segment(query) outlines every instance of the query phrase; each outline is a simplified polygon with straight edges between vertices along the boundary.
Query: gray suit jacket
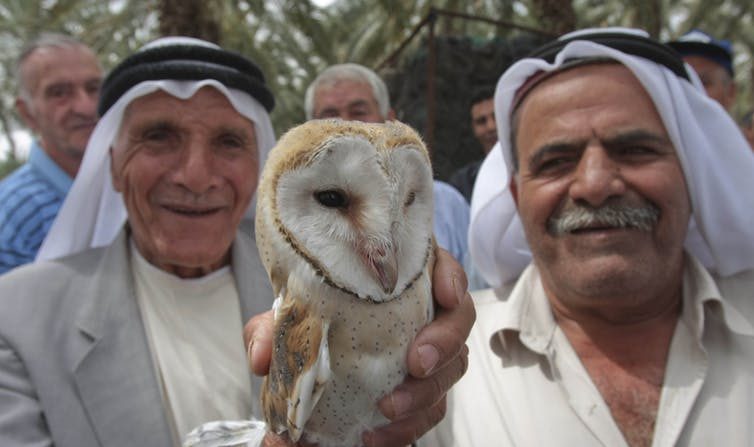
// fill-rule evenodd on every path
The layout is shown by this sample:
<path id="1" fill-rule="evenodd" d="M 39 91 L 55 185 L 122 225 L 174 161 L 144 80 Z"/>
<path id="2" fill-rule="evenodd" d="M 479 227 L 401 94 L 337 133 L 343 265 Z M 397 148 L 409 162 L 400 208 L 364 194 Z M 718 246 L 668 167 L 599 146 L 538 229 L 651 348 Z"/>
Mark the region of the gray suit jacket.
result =
<path id="1" fill-rule="evenodd" d="M 162 399 L 137 302 L 128 257 L 126 232 L 122 231 L 114 243 L 107 247 L 91 250 L 59 260 L 22 267 L 0 277 L 0 446 L 114 447 L 121 446 L 170 446 L 176 444 L 164 412 Z M 232 248 L 232 265 L 240 298 L 244 322 L 252 316 L 270 309 L 274 297 L 250 231 L 239 232 Z M 252 378 L 253 400 L 257 414 L 259 379 Z M 240 339 L 228 343 L 243 343 Z"/>

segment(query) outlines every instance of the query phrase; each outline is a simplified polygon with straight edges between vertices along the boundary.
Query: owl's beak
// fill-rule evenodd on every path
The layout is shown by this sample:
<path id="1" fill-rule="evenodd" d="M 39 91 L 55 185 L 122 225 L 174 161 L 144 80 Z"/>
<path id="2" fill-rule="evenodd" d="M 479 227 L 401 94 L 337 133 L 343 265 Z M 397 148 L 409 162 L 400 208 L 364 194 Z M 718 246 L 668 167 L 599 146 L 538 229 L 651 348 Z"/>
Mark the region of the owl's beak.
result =
<path id="1" fill-rule="evenodd" d="M 362 251 L 362 255 L 365 262 L 368 267 L 373 273 L 383 290 L 387 294 L 391 294 L 395 288 L 397 281 L 398 274 L 397 255 L 395 247 L 391 245 L 390 247 L 384 247 L 368 249 Z"/>

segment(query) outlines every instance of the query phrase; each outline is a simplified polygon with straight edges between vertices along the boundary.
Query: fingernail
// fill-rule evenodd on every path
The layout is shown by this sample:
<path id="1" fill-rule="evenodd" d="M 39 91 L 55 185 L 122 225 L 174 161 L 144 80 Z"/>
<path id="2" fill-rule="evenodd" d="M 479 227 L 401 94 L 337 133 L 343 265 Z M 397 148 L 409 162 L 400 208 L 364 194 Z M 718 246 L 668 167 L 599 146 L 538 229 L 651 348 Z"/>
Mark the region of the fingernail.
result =
<path id="1" fill-rule="evenodd" d="M 456 296 L 457 300 L 460 305 L 464 299 L 466 294 L 466 290 L 462 287 L 461 282 L 456 274 L 452 274 L 452 281 Z"/>
<path id="2" fill-rule="evenodd" d="M 259 357 L 259 355 L 255 355 L 255 350 L 256 352 L 259 348 L 259 344 L 255 342 L 257 341 L 254 339 L 252 339 L 249 344 L 248 353 L 247 351 L 248 359 L 248 360 L 250 367 L 254 368 L 254 359 Z"/>
<path id="3" fill-rule="evenodd" d="M 399 418 L 409 411 L 412 401 L 412 397 L 409 392 L 401 391 L 396 391 L 391 394 L 391 404 L 393 408 L 394 418 Z"/>
<path id="4" fill-rule="evenodd" d="M 431 345 L 423 345 L 418 348 L 419 360 L 425 374 L 429 374 L 436 365 L 439 360 L 439 354 L 435 347 Z"/>
<path id="5" fill-rule="evenodd" d="M 253 337 L 249 342 L 247 349 L 247 361 L 249 361 L 250 362 L 252 357 L 252 353 L 254 342 Z"/>

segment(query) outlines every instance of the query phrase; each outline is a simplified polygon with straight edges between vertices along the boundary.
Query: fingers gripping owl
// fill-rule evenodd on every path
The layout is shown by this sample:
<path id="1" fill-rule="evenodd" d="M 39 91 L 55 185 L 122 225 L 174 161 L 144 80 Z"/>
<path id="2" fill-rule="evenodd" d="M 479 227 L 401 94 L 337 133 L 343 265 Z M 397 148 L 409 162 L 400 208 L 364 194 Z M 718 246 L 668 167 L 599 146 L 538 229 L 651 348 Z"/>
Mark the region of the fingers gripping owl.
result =
<path id="1" fill-rule="evenodd" d="M 435 245 L 432 234 L 432 173 L 428 153 L 419 136 L 409 126 L 396 122 L 373 124 L 335 120 L 315 120 L 288 131 L 272 151 L 264 169 L 259 190 L 256 218 L 257 246 L 277 297 L 275 307 L 275 335 L 271 366 L 262 391 L 262 408 L 270 430 L 286 434 L 294 441 L 301 439 L 324 446 L 360 446 L 362 432 L 388 422 L 376 407 L 377 401 L 405 379 L 407 347 L 421 328 L 432 319 L 431 269 L 434 263 Z"/>

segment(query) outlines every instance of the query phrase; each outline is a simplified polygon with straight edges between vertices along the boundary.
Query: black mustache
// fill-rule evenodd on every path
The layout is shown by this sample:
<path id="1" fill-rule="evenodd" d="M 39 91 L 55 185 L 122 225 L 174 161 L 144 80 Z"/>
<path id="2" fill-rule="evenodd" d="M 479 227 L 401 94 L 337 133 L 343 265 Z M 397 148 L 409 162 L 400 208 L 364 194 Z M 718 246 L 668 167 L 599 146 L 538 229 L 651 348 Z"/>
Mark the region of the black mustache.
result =
<path id="1" fill-rule="evenodd" d="M 656 224 L 659 219 L 660 211 L 658 207 L 650 203 L 640 206 L 622 204 L 609 204 L 596 208 L 580 205 L 565 210 L 558 215 L 548 218 L 547 229 L 551 234 L 558 236 L 578 230 L 597 226 L 613 228 L 633 228 L 643 231 L 650 231 Z"/>

